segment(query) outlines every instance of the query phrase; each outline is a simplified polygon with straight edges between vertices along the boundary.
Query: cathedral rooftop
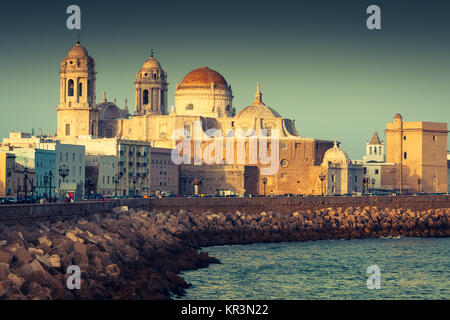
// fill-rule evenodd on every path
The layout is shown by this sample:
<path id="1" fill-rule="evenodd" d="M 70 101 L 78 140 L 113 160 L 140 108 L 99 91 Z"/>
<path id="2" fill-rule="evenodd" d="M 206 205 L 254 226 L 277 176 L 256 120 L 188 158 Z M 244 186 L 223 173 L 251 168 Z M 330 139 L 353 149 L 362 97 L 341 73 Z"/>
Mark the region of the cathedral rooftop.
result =
<path id="1" fill-rule="evenodd" d="M 218 72 L 207 67 L 201 67 L 188 73 L 182 80 L 178 88 L 187 87 L 210 87 L 213 82 L 216 87 L 228 87 L 228 84 L 224 77 Z"/>

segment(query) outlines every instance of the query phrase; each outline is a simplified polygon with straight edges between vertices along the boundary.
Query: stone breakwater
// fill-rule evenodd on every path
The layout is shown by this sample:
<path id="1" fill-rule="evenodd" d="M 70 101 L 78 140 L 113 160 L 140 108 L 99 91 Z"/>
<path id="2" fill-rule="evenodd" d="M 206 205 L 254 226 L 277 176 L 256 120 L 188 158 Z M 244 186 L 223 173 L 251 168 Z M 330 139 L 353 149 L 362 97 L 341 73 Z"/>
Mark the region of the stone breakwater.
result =
<path id="1" fill-rule="evenodd" d="M 211 263 L 221 263 L 206 253 L 199 253 L 196 249 L 205 246 L 262 242 L 303 241 L 325 239 L 346 239 L 397 236 L 430 237 L 447 237 L 450 233 L 449 223 L 450 209 L 446 208 L 421 211 L 398 209 L 381 209 L 374 207 L 310 210 L 280 213 L 274 212 L 247 213 L 237 211 L 233 213 L 207 212 L 199 214 L 180 210 L 176 212 L 142 211 L 119 207 L 109 213 L 89 215 L 50 222 L 34 222 L 29 224 L 0 225 L 0 299 L 167 299 L 173 294 L 181 296 L 189 285 L 178 275 L 181 271 L 206 267 Z M 81 270 L 81 290 L 68 290 L 66 284 L 69 275 L 65 272 L 70 265 L 78 265 Z"/>

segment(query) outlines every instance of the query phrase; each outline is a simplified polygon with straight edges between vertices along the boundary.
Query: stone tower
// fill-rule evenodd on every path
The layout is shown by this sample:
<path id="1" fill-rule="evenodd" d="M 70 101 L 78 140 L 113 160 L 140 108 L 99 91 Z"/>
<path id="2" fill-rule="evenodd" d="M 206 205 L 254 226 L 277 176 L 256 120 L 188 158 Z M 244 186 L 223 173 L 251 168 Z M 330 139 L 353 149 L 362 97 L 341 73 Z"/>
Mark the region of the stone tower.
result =
<path id="1" fill-rule="evenodd" d="M 167 89 L 168 91 L 167 75 L 161 67 L 160 63 L 154 58 L 152 53 L 150 58 L 146 61 L 144 63 L 142 67 L 136 75 L 136 83 L 135 81 L 136 94 L 135 115 L 164 115 L 168 114 L 167 109 Z"/>
<path id="2" fill-rule="evenodd" d="M 367 162 L 369 161 L 376 162 L 384 162 L 385 160 L 385 155 L 384 144 L 380 139 L 377 132 L 375 131 L 370 142 L 366 142 L 366 154 L 363 159 Z"/>
<path id="3" fill-rule="evenodd" d="M 71 48 L 68 54 L 61 64 L 60 77 L 60 102 L 57 111 L 57 134 L 59 138 L 87 135 L 97 135 L 98 127 L 98 110 L 95 106 L 95 79 L 96 81 L 95 63 L 93 58 L 89 56 L 87 51 L 78 41 L 75 46 Z"/>

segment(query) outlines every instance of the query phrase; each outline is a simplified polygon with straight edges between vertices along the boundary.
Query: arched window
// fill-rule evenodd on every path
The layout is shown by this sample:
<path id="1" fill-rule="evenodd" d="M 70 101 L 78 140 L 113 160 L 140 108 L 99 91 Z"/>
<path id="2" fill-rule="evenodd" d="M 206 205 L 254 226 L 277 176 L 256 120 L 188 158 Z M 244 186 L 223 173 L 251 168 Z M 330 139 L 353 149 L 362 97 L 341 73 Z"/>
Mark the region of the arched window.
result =
<path id="1" fill-rule="evenodd" d="M 149 100 L 148 99 L 148 90 L 144 90 L 143 93 L 143 103 L 144 105 L 148 105 Z"/>
<path id="2" fill-rule="evenodd" d="M 193 108 L 193 104 L 189 104 L 186 106 L 186 110 L 193 110 L 194 106 Z"/>
<path id="3" fill-rule="evenodd" d="M 73 96 L 74 94 L 74 81 L 71 79 L 69 79 L 68 84 L 68 96 Z"/>
<path id="4" fill-rule="evenodd" d="M 88 80 L 88 90 L 87 88 L 88 92 L 88 97 L 92 97 L 92 84 L 91 80 Z"/>
<path id="5" fill-rule="evenodd" d="M 79 83 L 78 88 L 78 96 L 81 97 L 82 95 L 82 83 Z"/>

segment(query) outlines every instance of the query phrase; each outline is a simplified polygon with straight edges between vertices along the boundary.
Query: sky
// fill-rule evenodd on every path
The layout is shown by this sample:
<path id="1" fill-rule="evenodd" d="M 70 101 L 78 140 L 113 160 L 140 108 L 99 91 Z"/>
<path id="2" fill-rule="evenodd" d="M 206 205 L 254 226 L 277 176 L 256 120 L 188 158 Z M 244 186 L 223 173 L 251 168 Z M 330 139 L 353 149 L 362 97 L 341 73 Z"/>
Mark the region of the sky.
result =
<path id="1" fill-rule="evenodd" d="M 365 144 L 377 130 L 381 139 L 385 140 L 384 130 L 397 112 L 402 114 L 404 121 L 425 121 L 450 122 L 450 25 L 448 1 L 359 0 L 273 1 L 147 1 L 18 1 L 3 2 L 0 14 L 0 137 L 6 137 L 9 131 L 56 133 L 56 110 L 59 100 L 59 65 L 77 39 L 77 32 L 66 28 L 66 8 L 73 3 L 81 7 L 80 41 L 97 63 L 96 97 L 100 101 L 104 90 L 109 101 L 117 99 L 117 104 L 122 108 L 127 97 L 130 112 L 134 111 L 134 83 L 136 74 L 153 49 L 169 80 L 169 110 L 174 101 L 175 86 L 188 72 L 201 66 L 207 66 L 221 73 L 232 87 L 234 98 L 233 104 L 238 111 L 252 103 L 259 80 L 265 104 L 275 109 L 285 118 L 295 119 L 297 131 L 304 137 L 342 141 L 341 147 L 355 160 L 361 159 L 365 151 Z M 366 28 L 367 7 L 373 3 L 381 8 L 381 30 L 370 30 Z"/>

